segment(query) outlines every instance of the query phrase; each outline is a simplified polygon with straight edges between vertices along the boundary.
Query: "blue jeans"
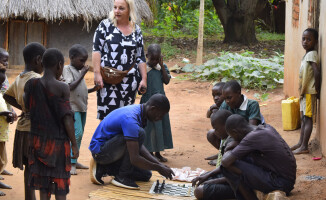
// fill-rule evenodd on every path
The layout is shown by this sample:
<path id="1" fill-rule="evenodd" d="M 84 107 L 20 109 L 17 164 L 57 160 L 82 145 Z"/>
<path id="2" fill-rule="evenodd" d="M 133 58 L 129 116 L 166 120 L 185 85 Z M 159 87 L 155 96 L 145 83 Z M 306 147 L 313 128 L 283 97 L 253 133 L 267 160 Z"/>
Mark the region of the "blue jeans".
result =
<path id="1" fill-rule="evenodd" d="M 104 171 L 107 175 L 114 176 L 118 175 L 121 177 L 127 177 L 131 178 L 136 181 L 148 181 L 152 175 L 151 171 L 142 169 L 132 165 L 130 161 L 129 153 L 127 149 L 126 142 L 122 134 L 118 134 L 106 142 L 102 145 L 98 154 L 92 154 L 93 158 L 97 163 L 99 168 Z M 139 128 L 139 138 L 138 140 L 139 144 L 139 148 L 142 146 L 145 138 L 145 132 L 143 128 Z"/>
<path id="2" fill-rule="evenodd" d="M 74 124 L 75 132 L 75 136 L 78 149 L 79 150 L 81 145 L 82 137 L 83 137 L 84 129 L 86 122 L 86 112 L 75 112 L 74 115 L 75 120 Z M 71 163 L 73 164 L 77 163 L 77 159 L 71 159 Z M 72 155 L 72 150 L 71 152 L 71 157 Z"/>

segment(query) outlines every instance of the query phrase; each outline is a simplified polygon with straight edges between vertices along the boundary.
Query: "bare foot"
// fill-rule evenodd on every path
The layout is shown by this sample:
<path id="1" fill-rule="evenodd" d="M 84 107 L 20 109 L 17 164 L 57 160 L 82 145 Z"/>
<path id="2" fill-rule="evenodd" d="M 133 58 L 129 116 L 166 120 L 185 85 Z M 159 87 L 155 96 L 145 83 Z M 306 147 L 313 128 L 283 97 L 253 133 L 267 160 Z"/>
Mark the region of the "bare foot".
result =
<path id="1" fill-rule="evenodd" d="M 82 165 L 82 164 L 77 162 L 76 164 L 76 168 L 79 169 L 89 169 L 89 167 L 84 165 Z"/>
<path id="2" fill-rule="evenodd" d="M 155 156 L 160 162 L 167 162 L 168 160 L 168 159 L 164 157 L 158 152 L 157 153 L 156 151 Z"/>
<path id="3" fill-rule="evenodd" d="M 209 165 L 216 166 L 217 162 L 217 160 L 212 160 L 208 162 Z"/>
<path id="4" fill-rule="evenodd" d="M 12 189 L 12 187 L 1 182 L 0 183 L 0 188 L 7 189 Z"/>
<path id="5" fill-rule="evenodd" d="M 217 154 L 215 155 L 214 155 L 204 158 L 206 160 L 216 160 L 218 158 L 218 154 Z"/>
<path id="6" fill-rule="evenodd" d="M 13 174 L 6 170 L 2 170 L 4 171 L 0 174 L 5 175 L 7 175 L 12 176 Z"/>
<path id="7" fill-rule="evenodd" d="M 71 169 L 70 174 L 73 175 L 77 175 L 76 164 L 71 164 Z"/>
<path id="8" fill-rule="evenodd" d="M 5 179 L 1 176 L 0 175 L 0 180 L 4 180 Z"/>
<path id="9" fill-rule="evenodd" d="M 292 154 L 308 154 L 309 152 L 310 151 L 306 148 L 302 147 L 298 148 L 292 152 L 294 153 Z"/>
<path id="10" fill-rule="evenodd" d="M 4 192 L 0 191 L 0 196 L 5 196 L 6 194 Z"/>
<path id="11" fill-rule="evenodd" d="M 298 143 L 298 144 L 295 145 L 290 148 L 292 151 L 297 149 L 302 145 Z"/>

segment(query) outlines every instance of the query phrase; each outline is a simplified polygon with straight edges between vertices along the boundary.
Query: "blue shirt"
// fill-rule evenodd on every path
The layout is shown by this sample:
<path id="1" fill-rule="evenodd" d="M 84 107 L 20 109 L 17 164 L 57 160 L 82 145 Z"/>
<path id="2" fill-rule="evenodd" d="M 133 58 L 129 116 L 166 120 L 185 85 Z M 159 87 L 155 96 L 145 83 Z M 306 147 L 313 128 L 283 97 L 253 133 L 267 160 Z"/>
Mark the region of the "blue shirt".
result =
<path id="1" fill-rule="evenodd" d="M 138 140 L 139 136 L 139 128 L 144 126 L 142 122 L 143 108 L 143 104 L 139 104 L 135 105 L 131 105 L 119 108 L 113 111 L 104 118 L 99 125 L 95 131 L 90 143 L 89 150 L 95 154 L 100 152 L 100 148 L 104 143 L 112 138 L 118 134 L 123 134 L 126 140 Z"/>

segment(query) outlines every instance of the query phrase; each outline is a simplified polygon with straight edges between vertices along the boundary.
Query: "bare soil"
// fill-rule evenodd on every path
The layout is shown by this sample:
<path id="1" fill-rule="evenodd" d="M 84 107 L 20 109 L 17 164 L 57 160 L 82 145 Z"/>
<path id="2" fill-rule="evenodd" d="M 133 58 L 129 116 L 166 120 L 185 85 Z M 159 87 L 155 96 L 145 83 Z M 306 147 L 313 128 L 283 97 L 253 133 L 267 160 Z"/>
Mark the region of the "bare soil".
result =
<path id="1" fill-rule="evenodd" d="M 193 168 L 201 168 L 212 171 L 213 167 L 208 165 L 203 158 L 218 153 L 206 140 L 206 133 L 211 127 L 209 119 L 205 117 L 207 109 L 214 103 L 211 94 L 211 84 L 207 82 L 180 80 L 176 78 L 171 80 L 170 84 L 165 87 L 167 97 L 170 99 L 171 105 L 170 115 L 174 146 L 174 149 L 165 151 L 163 155 L 169 159 L 167 166 L 180 168 L 185 166 L 189 166 Z M 309 154 L 296 156 L 297 162 L 297 179 L 295 187 L 289 199 L 306 199 L 317 200 L 326 199 L 326 180 L 309 181 L 305 180 L 305 176 L 309 175 L 326 176 L 326 162 L 325 157 L 318 161 L 313 161 L 313 155 Z M 271 92 L 268 100 L 261 104 L 261 111 L 265 118 L 266 122 L 270 124 L 276 128 L 290 146 L 295 145 L 299 138 L 300 130 L 290 131 L 282 131 L 281 106 L 281 101 L 284 97 L 281 87 Z M 10 128 L 10 138 L 7 144 L 8 164 L 6 169 L 13 173 L 13 176 L 4 176 L 3 182 L 12 186 L 13 190 L 3 190 L 7 195 L 2 199 L 24 199 L 23 175 L 23 171 L 13 168 L 11 162 L 15 127 L 17 126 L 15 122 Z M 91 157 L 88 147 L 93 133 L 99 123 L 96 117 L 96 96 L 93 92 L 89 97 L 87 121 L 80 152 L 79 162 L 88 165 Z M 91 183 L 88 170 L 77 170 L 78 176 L 71 176 L 71 190 L 67 199 L 75 200 L 88 199 L 89 193 L 102 187 Z M 19 72 L 17 71 L 8 70 L 9 81 L 12 83 Z M 86 76 L 86 81 L 90 88 L 93 83 L 93 73 L 89 72 Z M 242 92 L 250 98 L 254 98 L 253 96 L 256 91 L 251 90 Z M 170 67 L 177 63 L 177 60 L 172 60 L 166 63 Z M 172 73 L 176 77 L 181 75 Z M 315 128 L 312 137 L 314 139 Z M 139 102 L 139 96 L 136 101 Z M 278 162 L 282 163 L 282 159 Z"/>

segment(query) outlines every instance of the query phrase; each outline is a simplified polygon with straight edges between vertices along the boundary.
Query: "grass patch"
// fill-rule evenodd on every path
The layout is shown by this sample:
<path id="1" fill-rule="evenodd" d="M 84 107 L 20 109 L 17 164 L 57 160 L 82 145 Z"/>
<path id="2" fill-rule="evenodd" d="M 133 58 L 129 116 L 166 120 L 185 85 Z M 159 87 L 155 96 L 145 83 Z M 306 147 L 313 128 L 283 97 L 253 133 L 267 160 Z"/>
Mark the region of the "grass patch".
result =
<path id="1" fill-rule="evenodd" d="M 272 33 L 268 32 L 261 32 L 256 35 L 256 36 L 259 41 L 284 41 L 285 39 L 285 34 Z"/>

